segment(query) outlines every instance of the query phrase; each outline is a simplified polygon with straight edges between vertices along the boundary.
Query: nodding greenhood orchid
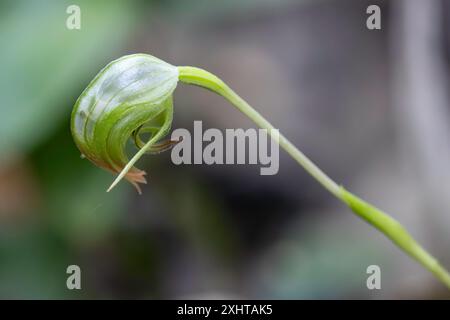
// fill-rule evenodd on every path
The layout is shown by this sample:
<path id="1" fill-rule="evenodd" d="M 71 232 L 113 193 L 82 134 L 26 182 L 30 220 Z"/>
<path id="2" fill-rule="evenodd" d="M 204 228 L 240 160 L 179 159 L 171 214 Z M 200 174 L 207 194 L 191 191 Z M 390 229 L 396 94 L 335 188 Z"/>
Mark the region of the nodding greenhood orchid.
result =
<path id="1" fill-rule="evenodd" d="M 172 95 L 179 81 L 208 89 L 222 96 L 260 127 L 267 130 L 268 134 L 295 160 L 326 189 L 350 208 L 353 212 L 383 233 L 405 252 L 429 270 L 444 284 L 450 289 L 450 275 L 435 259 L 416 242 L 400 223 L 379 209 L 364 201 L 337 184 L 320 169 L 312 161 L 281 134 L 260 114 L 216 76 L 202 69 L 188 66 L 176 67 L 147 54 L 136 54 L 126 56 L 111 62 L 94 78 L 75 103 L 71 120 L 71 130 L 75 143 L 84 156 L 98 166 L 118 174 L 108 191 L 112 189 L 121 179 L 125 178 L 134 185 L 140 194 L 139 183 L 145 183 L 145 172 L 133 166 L 144 153 L 158 153 L 171 147 L 176 141 L 159 142 L 169 132 L 173 117 L 173 108 Z M 129 161 L 125 151 L 127 142 L 131 137 L 139 150 Z M 139 136 L 144 133 L 150 134 L 149 140 L 145 143 Z"/>

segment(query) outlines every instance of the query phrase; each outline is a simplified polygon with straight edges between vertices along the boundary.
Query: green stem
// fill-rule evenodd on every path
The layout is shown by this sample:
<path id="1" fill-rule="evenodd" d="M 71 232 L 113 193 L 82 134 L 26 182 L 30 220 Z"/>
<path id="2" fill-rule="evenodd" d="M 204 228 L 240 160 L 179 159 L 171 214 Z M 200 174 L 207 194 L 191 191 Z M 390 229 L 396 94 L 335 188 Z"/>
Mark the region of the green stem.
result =
<path id="1" fill-rule="evenodd" d="M 450 275 L 438 262 L 438 261 L 420 246 L 400 223 L 382 211 L 359 198 L 342 187 L 337 184 L 319 168 L 304 154 L 299 150 L 288 140 L 281 134 L 262 116 L 230 88 L 219 78 L 205 70 L 193 67 L 186 66 L 178 67 L 179 73 L 179 80 L 185 83 L 199 86 L 210 90 L 222 96 L 253 121 L 260 127 L 266 130 L 292 158 L 296 160 L 304 169 L 332 194 L 351 208 L 356 214 L 383 233 L 405 252 L 420 263 L 431 272 L 445 285 L 450 289 Z"/>

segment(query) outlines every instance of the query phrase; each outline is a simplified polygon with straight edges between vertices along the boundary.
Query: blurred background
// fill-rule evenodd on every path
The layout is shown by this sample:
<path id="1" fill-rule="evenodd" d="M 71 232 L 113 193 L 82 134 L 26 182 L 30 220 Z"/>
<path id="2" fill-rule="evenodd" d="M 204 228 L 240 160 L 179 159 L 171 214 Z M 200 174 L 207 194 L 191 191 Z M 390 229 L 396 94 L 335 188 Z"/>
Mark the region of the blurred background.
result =
<path id="1" fill-rule="evenodd" d="M 150 53 L 170 63 L 202 67 L 220 76 L 334 179 L 399 219 L 429 251 L 450 269 L 450 146 L 449 141 L 450 1 L 426 0 L 391 1 L 331 0 L 260 0 L 194 1 L 1 1 L 0 6 L 0 112 L 0 298 L 95 298 L 168 298 L 361 299 L 450 298 L 449 292 L 428 273 L 319 186 L 310 176 L 281 150 L 280 169 L 276 176 L 260 176 L 258 165 L 172 165 L 169 152 L 142 158 L 138 166 L 149 173 L 149 182 L 140 197 L 129 183 L 122 183 L 111 193 L 104 192 L 114 177 L 81 158 L 69 131 L 70 112 L 79 94 L 103 66 L 122 55 L 139 52 Z M 254 125 L 220 97 L 201 89 L 180 85 L 175 93 L 175 117 L 173 128 L 193 128 L 193 120 L 202 120 L 205 128 L 250 128 Z M 366 8 L 373 3 L 381 7 L 382 30 L 366 29 Z M 375 264 L 381 267 L 381 290 L 366 289 L 366 267 Z M 80 265 L 82 290 L 66 289 L 67 265 Z M 73 3 L 81 7 L 81 30 L 66 29 L 67 7 Z"/>

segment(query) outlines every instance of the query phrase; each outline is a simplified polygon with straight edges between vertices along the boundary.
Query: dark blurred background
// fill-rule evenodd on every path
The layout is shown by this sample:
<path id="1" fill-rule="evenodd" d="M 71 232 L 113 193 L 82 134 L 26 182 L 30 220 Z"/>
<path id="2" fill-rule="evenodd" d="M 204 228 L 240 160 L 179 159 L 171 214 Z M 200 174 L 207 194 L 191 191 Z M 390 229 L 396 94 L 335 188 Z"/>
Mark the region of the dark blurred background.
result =
<path id="1" fill-rule="evenodd" d="M 428 273 L 376 231 L 356 217 L 315 182 L 281 150 L 279 175 L 260 177 L 258 165 L 172 165 L 169 152 L 140 159 L 139 166 L 149 172 L 149 182 L 140 197 L 130 184 L 123 182 L 111 193 L 104 192 L 114 177 L 82 159 L 71 137 L 69 123 L 71 109 L 82 90 L 105 64 L 125 54 L 140 52 L 152 54 L 173 64 L 200 66 L 220 76 L 338 182 L 392 214 L 431 252 L 450 269 L 450 169 L 449 119 L 450 1 L 427 0 L 389 1 L 334 0 L 120 1 L 1 1 L 0 6 L 0 113 L 0 298 L 263 298 L 268 299 L 337 298 L 386 299 L 421 298 L 450 298 L 449 292 Z M 175 94 L 175 127 L 192 129 L 194 120 L 202 120 L 204 128 L 249 128 L 255 126 L 223 99 L 202 89 L 180 85 Z M 82 291 L 66 289 L 66 267 L 72 264 L 81 266 Z M 382 30 L 366 29 L 366 9 L 371 3 L 381 6 Z M 382 290 L 366 289 L 366 268 L 373 264 L 380 265 Z M 81 30 L 66 29 L 67 7 L 73 3 L 81 7 Z"/>

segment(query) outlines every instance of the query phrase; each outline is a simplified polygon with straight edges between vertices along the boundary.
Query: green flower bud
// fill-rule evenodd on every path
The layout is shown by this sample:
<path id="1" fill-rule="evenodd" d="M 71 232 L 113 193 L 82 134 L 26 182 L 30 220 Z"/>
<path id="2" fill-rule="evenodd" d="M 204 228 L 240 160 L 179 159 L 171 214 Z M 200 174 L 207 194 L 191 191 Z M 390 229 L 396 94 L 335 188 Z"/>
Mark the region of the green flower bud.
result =
<path id="1" fill-rule="evenodd" d="M 132 136 L 138 148 L 145 148 L 145 152 L 158 152 L 168 148 L 169 143 L 156 143 L 167 134 L 170 129 L 173 116 L 172 94 L 177 85 L 178 79 L 178 68 L 152 56 L 144 54 L 135 54 L 122 57 L 110 63 L 94 78 L 76 101 L 71 118 L 71 130 L 74 140 L 82 155 L 98 166 L 115 173 L 120 173 L 129 161 L 125 149 L 128 140 Z M 145 172 L 134 167 L 126 172 L 125 178 L 130 182 L 140 191 L 138 183 L 145 183 Z M 140 133 L 151 133 L 151 138 L 145 145 L 139 137 Z"/>

